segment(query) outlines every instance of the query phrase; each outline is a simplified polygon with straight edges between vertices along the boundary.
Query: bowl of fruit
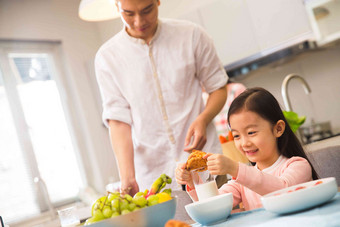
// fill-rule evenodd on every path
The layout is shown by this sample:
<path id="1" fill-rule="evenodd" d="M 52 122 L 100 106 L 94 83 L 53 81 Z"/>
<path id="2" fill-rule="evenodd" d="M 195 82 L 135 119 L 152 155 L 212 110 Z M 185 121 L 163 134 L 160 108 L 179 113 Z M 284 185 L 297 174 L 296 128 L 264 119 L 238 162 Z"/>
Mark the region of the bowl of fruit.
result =
<path id="1" fill-rule="evenodd" d="M 144 227 L 153 226 L 164 226 L 166 222 L 174 217 L 177 203 L 177 198 L 171 196 L 171 189 L 165 189 L 161 191 L 166 185 L 171 183 L 172 179 L 163 173 L 152 185 L 150 190 L 146 190 L 143 192 L 136 193 L 133 197 L 127 194 L 124 195 L 118 192 L 108 192 L 108 194 L 98 199 L 93 203 L 91 213 L 92 217 L 86 220 L 85 225 L 89 225 L 92 227 L 102 227 L 111 226 L 109 227 L 117 226 L 121 227 L 128 226 Z"/>

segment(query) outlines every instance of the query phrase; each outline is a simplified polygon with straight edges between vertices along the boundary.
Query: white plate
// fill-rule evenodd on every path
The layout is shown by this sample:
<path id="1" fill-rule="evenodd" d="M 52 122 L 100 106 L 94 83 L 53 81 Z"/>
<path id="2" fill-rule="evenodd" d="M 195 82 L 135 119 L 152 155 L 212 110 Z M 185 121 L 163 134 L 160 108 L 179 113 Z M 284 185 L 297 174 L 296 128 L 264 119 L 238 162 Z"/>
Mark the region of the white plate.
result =
<path id="1" fill-rule="evenodd" d="M 265 209 L 271 212 L 282 214 L 294 212 L 307 209 L 321 204 L 327 202 L 335 196 L 337 192 L 337 185 L 336 180 L 333 176 L 329 178 L 325 178 L 312 181 L 296 185 L 273 192 L 268 194 L 261 197 L 262 204 Z"/>

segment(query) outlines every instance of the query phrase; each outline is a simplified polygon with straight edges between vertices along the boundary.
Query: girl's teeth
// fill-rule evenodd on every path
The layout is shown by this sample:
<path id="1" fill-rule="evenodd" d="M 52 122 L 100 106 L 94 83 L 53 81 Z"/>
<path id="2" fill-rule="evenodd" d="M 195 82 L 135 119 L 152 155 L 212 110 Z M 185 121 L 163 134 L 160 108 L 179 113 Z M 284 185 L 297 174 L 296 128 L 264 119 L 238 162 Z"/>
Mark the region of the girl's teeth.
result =
<path id="1" fill-rule="evenodd" d="M 246 151 L 246 153 L 254 153 L 258 150 L 252 150 L 250 151 Z"/>

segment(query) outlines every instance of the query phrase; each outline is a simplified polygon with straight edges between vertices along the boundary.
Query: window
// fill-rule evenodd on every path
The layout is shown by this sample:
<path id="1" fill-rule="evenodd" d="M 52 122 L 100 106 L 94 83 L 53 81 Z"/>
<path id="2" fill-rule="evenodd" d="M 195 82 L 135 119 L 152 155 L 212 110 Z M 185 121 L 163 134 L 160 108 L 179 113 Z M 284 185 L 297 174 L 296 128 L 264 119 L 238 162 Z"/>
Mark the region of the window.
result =
<path id="1" fill-rule="evenodd" d="M 38 177 L 45 182 L 50 200 L 54 206 L 59 205 L 76 200 L 80 188 L 84 186 L 83 176 L 81 174 L 81 166 L 77 160 L 76 149 L 72 139 L 71 132 L 67 119 L 68 114 L 67 105 L 61 100 L 67 100 L 67 96 L 61 99 L 62 83 L 55 67 L 55 62 L 59 57 L 56 51 L 60 44 L 56 43 L 21 43 L 15 44 L 3 41 L 0 45 L 0 163 L 0 214 L 8 223 L 25 219 L 38 215 L 49 208 L 43 192 L 43 185 L 34 183 L 34 179 Z"/>

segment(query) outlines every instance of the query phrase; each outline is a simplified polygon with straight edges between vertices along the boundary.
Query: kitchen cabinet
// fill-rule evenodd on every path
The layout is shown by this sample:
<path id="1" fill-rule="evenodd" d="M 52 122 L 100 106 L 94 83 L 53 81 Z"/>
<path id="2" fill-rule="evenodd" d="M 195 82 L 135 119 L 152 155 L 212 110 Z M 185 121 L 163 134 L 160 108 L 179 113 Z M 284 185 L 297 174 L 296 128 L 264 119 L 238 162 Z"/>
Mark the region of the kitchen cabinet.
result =
<path id="1" fill-rule="evenodd" d="M 307 13 L 309 17 L 312 28 L 316 37 L 316 42 L 318 46 L 322 46 L 340 39 L 340 0 L 310 0 L 306 2 L 306 7 Z"/>
<path id="2" fill-rule="evenodd" d="M 302 0 L 211 0 L 207 0 L 206 4 L 202 4 L 203 0 L 197 1 L 192 0 L 189 8 L 181 13 L 177 10 L 177 18 L 190 20 L 203 26 L 214 41 L 218 54 L 224 65 L 228 65 L 246 58 L 250 59 L 261 56 L 264 56 L 276 51 L 302 42 L 313 38 L 313 34 L 309 22 L 305 8 Z"/>
<path id="3" fill-rule="evenodd" d="M 261 50 L 264 51 L 274 48 L 284 48 L 309 39 L 313 38 L 312 29 L 310 25 L 305 7 L 302 0 L 245 0 L 247 5 L 255 33 L 256 38 Z"/>
<path id="4" fill-rule="evenodd" d="M 218 54 L 221 60 L 224 65 L 252 55 L 259 52 L 260 48 L 257 42 L 250 16 L 244 1 L 242 0 L 213 0 L 203 5 L 201 0 L 198 6 L 193 6 L 188 10 L 181 14 L 176 11 L 178 15 L 177 18 L 191 21 L 202 26 L 213 39 Z M 199 2 L 190 2 L 194 5 Z M 174 16 L 173 14 L 169 16 Z"/>
<path id="5" fill-rule="evenodd" d="M 260 50 L 253 27 L 249 12 L 244 1 L 236 0 L 223 0 L 219 1 L 215 1 L 209 5 L 205 5 L 204 9 L 200 8 L 199 10 L 202 20 L 202 26 L 204 26 L 207 32 L 212 36 L 218 53 L 221 60 L 224 65 L 252 55 L 258 53 Z"/>

